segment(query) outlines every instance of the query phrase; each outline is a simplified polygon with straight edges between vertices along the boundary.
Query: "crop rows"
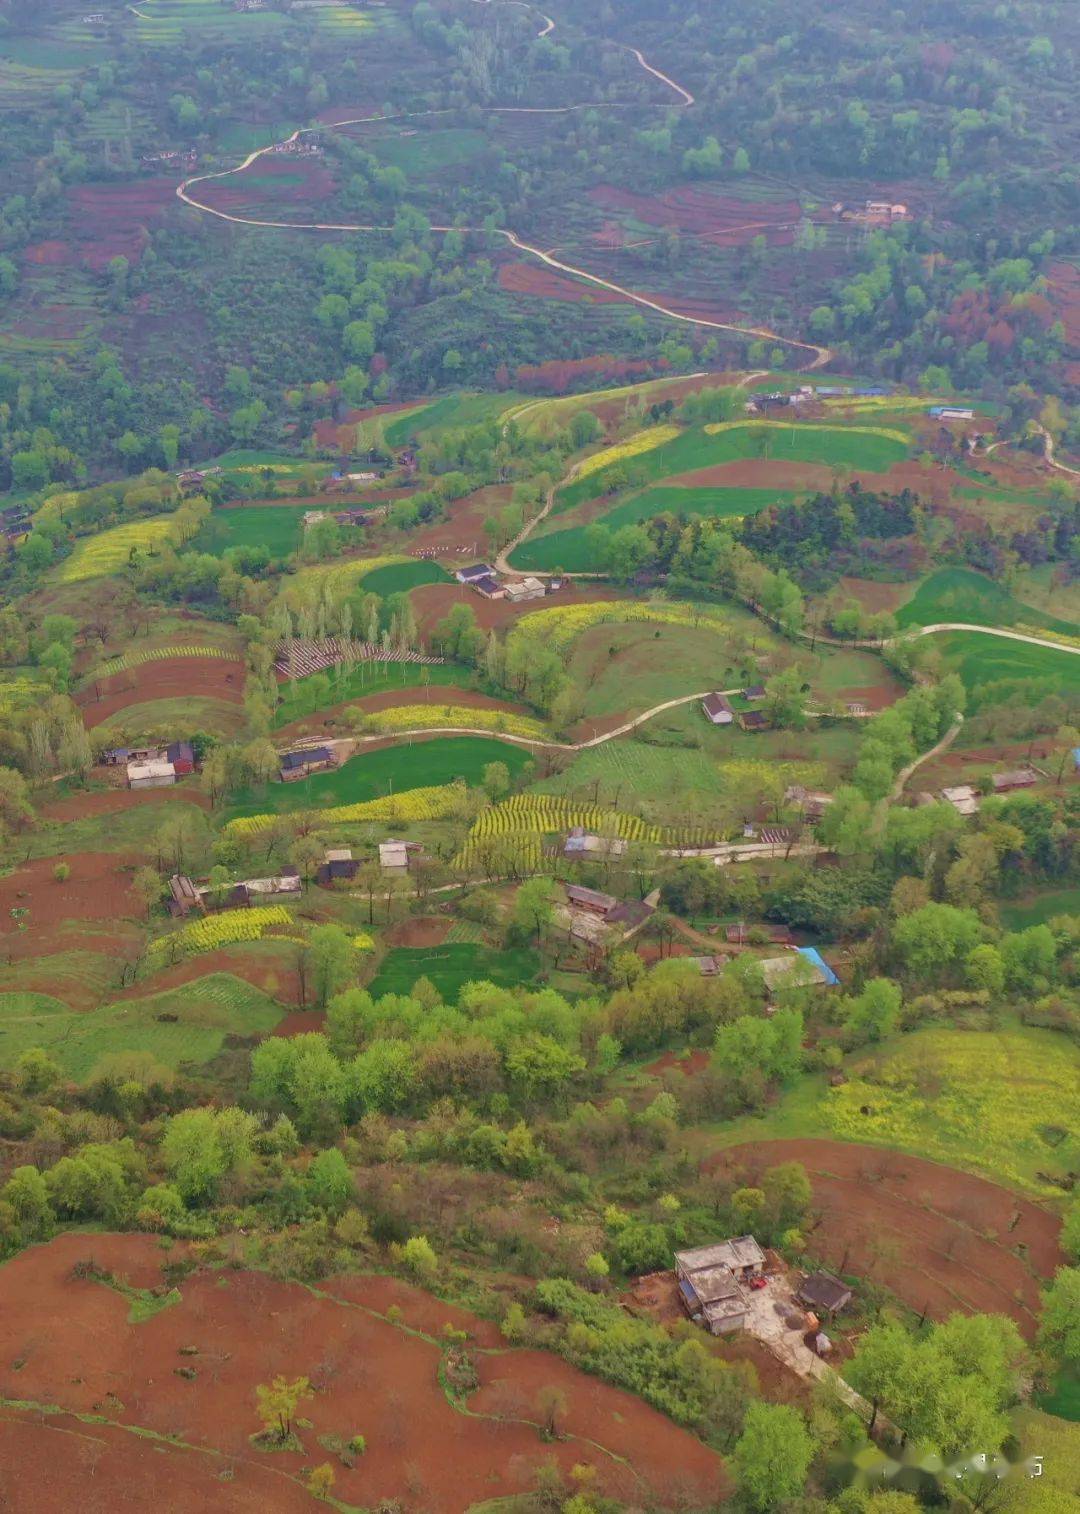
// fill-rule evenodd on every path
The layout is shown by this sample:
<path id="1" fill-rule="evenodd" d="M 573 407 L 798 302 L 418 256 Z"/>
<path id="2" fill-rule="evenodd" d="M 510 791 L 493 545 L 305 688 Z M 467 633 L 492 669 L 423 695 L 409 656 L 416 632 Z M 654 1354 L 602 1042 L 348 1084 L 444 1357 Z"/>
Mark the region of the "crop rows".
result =
<path id="1" fill-rule="evenodd" d="M 275 655 L 275 669 L 287 678 L 296 679 L 343 664 L 351 665 L 364 661 L 432 665 L 442 662 L 441 658 L 430 656 L 408 649 L 385 649 L 378 644 L 333 636 L 322 640 L 308 640 L 294 639 L 278 644 Z"/>
<path id="2" fill-rule="evenodd" d="M 270 928 L 291 925 L 293 920 L 287 909 L 280 905 L 243 909 L 227 910 L 190 922 L 174 933 L 157 939 L 150 946 L 148 955 L 155 964 L 168 957 L 177 949 L 186 954 L 194 954 L 241 942 L 259 940 Z"/>
<path id="3" fill-rule="evenodd" d="M 309 812 L 308 818 L 321 829 L 332 825 L 384 821 L 396 822 L 437 820 L 448 817 L 460 804 L 463 792 L 463 785 L 452 783 L 446 785 L 416 788 L 394 795 Z M 259 833 L 271 825 L 277 817 L 271 813 L 234 818 L 227 828 L 233 835 L 248 836 Z"/>
<path id="4" fill-rule="evenodd" d="M 578 467 L 576 477 L 583 478 L 614 464 L 655 449 L 680 435 L 680 428 L 673 425 L 655 427 L 636 433 L 625 441 L 602 450 L 586 458 Z"/>
<path id="5" fill-rule="evenodd" d="M 104 663 L 99 671 L 99 676 L 107 676 L 153 661 L 177 658 L 210 658 L 229 659 L 233 654 L 223 648 L 200 645 L 167 645 L 149 649 L 133 651 L 115 656 Z"/>
<path id="6" fill-rule="evenodd" d="M 692 626 L 703 626 L 722 632 L 729 624 L 728 618 L 720 611 L 710 607 L 672 602 L 612 601 L 553 607 L 528 613 L 518 621 L 519 628 L 540 637 L 556 651 L 563 651 L 582 633 L 599 624 L 641 621 Z"/>

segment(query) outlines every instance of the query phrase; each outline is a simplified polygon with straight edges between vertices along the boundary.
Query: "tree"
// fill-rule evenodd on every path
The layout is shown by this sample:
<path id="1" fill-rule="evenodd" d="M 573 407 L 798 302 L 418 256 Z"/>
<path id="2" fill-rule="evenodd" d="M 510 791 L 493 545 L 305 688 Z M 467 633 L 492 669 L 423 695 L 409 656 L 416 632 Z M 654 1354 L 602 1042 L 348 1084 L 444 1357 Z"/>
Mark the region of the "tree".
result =
<path id="1" fill-rule="evenodd" d="M 354 1192 L 352 1176 L 343 1154 L 336 1148 L 330 1148 L 317 1153 L 310 1163 L 306 1175 L 306 1182 L 312 1203 L 334 1217 L 341 1216 Z"/>
<path id="2" fill-rule="evenodd" d="M 766 683 L 765 711 L 774 725 L 794 729 L 801 729 L 806 725 L 804 681 L 803 676 L 798 667 L 792 667 L 777 674 Z"/>
<path id="3" fill-rule="evenodd" d="M 55 1220 L 45 1179 L 35 1166 L 25 1165 L 14 1169 L 2 1190 L 2 1200 L 12 1208 L 22 1237 L 28 1241 L 45 1238 L 51 1233 Z"/>
<path id="4" fill-rule="evenodd" d="M 509 771 L 506 763 L 497 760 L 484 766 L 482 783 L 485 791 L 494 804 L 505 798 L 510 791 L 511 783 Z"/>
<path id="5" fill-rule="evenodd" d="M 144 907 L 148 919 L 155 904 L 160 900 L 162 892 L 161 878 L 156 870 L 146 865 L 137 869 L 133 875 L 131 885 L 132 892 Z"/>
<path id="6" fill-rule="evenodd" d="M 258 1117 L 232 1106 L 221 1110 L 209 1108 L 194 1108 L 182 1111 L 168 1119 L 161 1143 L 161 1156 L 177 1190 L 186 1203 L 213 1200 L 223 1177 L 245 1166 L 251 1161 L 253 1138 L 259 1126 Z"/>
<path id="7" fill-rule="evenodd" d="M 426 1236 L 419 1235 L 408 1238 L 401 1249 L 401 1260 L 410 1272 L 421 1281 L 432 1281 L 436 1275 L 438 1268 L 438 1257 Z"/>
<path id="8" fill-rule="evenodd" d="M 1067 1364 L 1073 1365 L 1080 1364 L 1080 1267 L 1059 1268 L 1053 1282 L 1044 1294 L 1042 1318 L 1038 1338 L 1039 1345 Z"/>
<path id="9" fill-rule="evenodd" d="M 292 1422 L 301 1401 L 313 1398 L 314 1394 L 308 1378 L 302 1376 L 290 1381 L 278 1374 L 271 1383 L 257 1386 L 256 1391 L 258 1414 L 263 1423 L 265 1436 L 284 1445 L 292 1437 Z"/>
<path id="10" fill-rule="evenodd" d="M 316 1498 L 325 1500 L 330 1498 L 336 1479 L 334 1470 L 330 1462 L 324 1462 L 310 1471 L 308 1475 L 308 1490 Z"/>
<path id="11" fill-rule="evenodd" d="M 974 911 L 932 901 L 897 920 L 893 926 L 892 943 L 906 969 L 917 979 L 928 980 L 955 969 L 981 942 L 984 933 L 982 924 Z"/>
<path id="12" fill-rule="evenodd" d="M 355 955 L 349 935 L 343 928 L 334 923 L 314 927 L 309 936 L 307 956 L 317 1004 L 323 1008 L 330 998 L 346 986 L 355 973 Z"/>
<path id="13" fill-rule="evenodd" d="M 880 1041 L 892 1034 L 898 1022 L 901 1006 L 901 991 L 895 983 L 885 978 L 875 978 L 866 983 L 859 995 L 842 1001 L 841 1009 L 847 1039 L 854 1045 Z"/>
<path id="14" fill-rule="evenodd" d="M 803 1491 L 808 1470 L 815 1451 L 814 1442 L 800 1413 L 790 1405 L 751 1403 L 747 1412 L 743 1431 L 735 1445 L 733 1456 L 740 1491 L 751 1508 L 766 1514 L 787 1499 L 794 1499 Z"/>
<path id="15" fill-rule="evenodd" d="M 551 878 L 536 877 L 522 883 L 516 894 L 512 919 L 514 926 L 524 934 L 533 936 L 538 948 L 545 933 L 550 929 L 554 914 L 555 883 Z"/>

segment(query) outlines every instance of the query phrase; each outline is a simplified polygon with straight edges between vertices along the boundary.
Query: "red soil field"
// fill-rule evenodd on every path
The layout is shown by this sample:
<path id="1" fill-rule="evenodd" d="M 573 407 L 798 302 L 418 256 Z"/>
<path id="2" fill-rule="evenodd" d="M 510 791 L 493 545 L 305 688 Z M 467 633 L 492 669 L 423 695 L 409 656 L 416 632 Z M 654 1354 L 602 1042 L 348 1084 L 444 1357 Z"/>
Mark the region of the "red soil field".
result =
<path id="1" fill-rule="evenodd" d="M 498 274 L 500 287 L 508 292 L 562 300 L 571 302 L 618 303 L 624 301 L 624 296 L 560 273 L 539 263 L 517 261 L 500 264 Z"/>
<path id="2" fill-rule="evenodd" d="M 74 226 L 94 232 L 91 236 L 76 235 L 76 244 L 80 261 L 98 271 L 103 270 L 114 256 L 123 255 L 133 263 L 139 260 L 149 240 L 148 224 L 159 219 L 177 202 L 175 197 L 176 181 L 171 178 L 152 178 L 113 184 L 85 184 L 76 186 L 68 193 Z"/>
<path id="3" fill-rule="evenodd" d="M 384 416 L 415 407 L 416 402 L 411 400 L 388 403 L 362 409 L 348 409 L 338 421 L 330 418 L 317 422 L 314 428 L 315 441 L 319 446 L 328 447 L 340 446 L 345 452 L 352 448 L 354 433 L 352 428 L 380 416 Z M 349 433 L 343 440 L 338 437 L 342 428 L 347 428 Z"/>
<path id="4" fill-rule="evenodd" d="M 214 698 L 239 705 L 243 702 L 245 671 L 243 662 L 216 658 L 179 657 L 144 663 L 94 682 L 76 696 L 76 702 L 83 710 L 84 722 L 88 729 L 94 729 L 131 705 L 162 699 L 190 697 Z"/>
<path id="5" fill-rule="evenodd" d="M 498 485 L 485 486 L 449 504 L 444 517 L 410 533 L 407 550 L 413 555 L 434 555 L 441 563 L 459 558 L 472 562 L 488 554 L 487 539 L 483 530 L 484 521 L 509 504 L 512 494 L 512 485 Z"/>
<path id="6" fill-rule="evenodd" d="M 64 821 L 125 812 L 145 804 L 164 804 L 174 802 L 191 803 L 205 809 L 211 808 L 209 797 L 199 790 L 183 785 L 163 790 L 132 790 L 119 788 L 89 792 L 84 794 L 76 793 L 38 809 L 40 816 L 47 820 Z"/>
<path id="7" fill-rule="evenodd" d="M 4 945 L 37 934 L 43 926 L 56 926 L 68 921 L 115 921 L 138 916 L 142 911 L 130 888 L 131 872 L 143 859 L 110 852 L 75 852 L 64 855 L 63 860 L 71 869 L 70 878 L 60 883 L 52 875 L 58 858 L 48 857 L 22 863 L 13 872 L 0 878 L 0 920 L 4 921 Z M 18 907 L 30 911 L 24 920 L 29 930 L 18 932 L 9 912 Z"/>
<path id="8" fill-rule="evenodd" d="M 648 1406 L 544 1353 L 503 1349 L 484 1355 L 497 1342 L 490 1326 L 392 1280 L 354 1276 L 331 1280 L 316 1292 L 246 1271 L 193 1272 L 180 1286 L 180 1301 L 139 1324 L 128 1323 L 129 1300 L 102 1282 L 71 1276 L 75 1263 L 88 1259 L 141 1287 L 156 1283 L 160 1245 L 146 1236 L 67 1235 L 15 1257 L 0 1272 L 0 1395 L 105 1419 L 89 1428 L 107 1450 L 89 1459 L 85 1433 L 55 1437 L 47 1474 L 32 1462 L 18 1464 L 18 1508 L 41 1509 L 42 1477 L 61 1490 L 84 1478 L 79 1507 L 104 1510 L 131 1506 L 131 1488 L 139 1489 L 168 1473 L 153 1435 L 182 1441 L 186 1454 L 169 1463 L 169 1514 L 201 1514 L 205 1508 L 255 1508 L 255 1494 L 272 1490 L 262 1507 L 292 1509 L 302 1473 L 325 1460 L 335 1465 L 335 1498 L 365 1508 L 394 1497 L 427 1514 L 459 1514 L 475 1502 L 522 1491 L 532 1485 L 536 1466 L 553 1455 L 566 1472 L 574 1462 L 595 1465 L 602 1486 L 614 1496 L 674 1503 L 685 1478 L 704 1504 L 724 1495 L 728 1486 L 721 1458 Z M 310 1377 L 316 1395 L 300 1409 L 313 1427 L 298 1429 L 305 1451 L 257 1452 L 248 1437 L 259 1428 L 254 1388 L 277 1375 Z M 436 1331 L 449 1321 L 469 1330 L 480 1343 L 475 1357 L 482 1385 L 465 1416 L 450 1406 L 438 1381 L 439 1345 L 380 1317 L 393 1301 L 412 1330 Z M 553 1385 L 566 1397 L 565 1439 L 546 1446 L 536 1432 L 536 1394 Z M 350 1437 L 366 1435 L 368 1451 L 348 1470 L 320 1445 L 319 1436 Z M 136 1427 L 145 1433 L 114 1437 L 112 1425 Z M 193 1380 L 178 1376 L 179 1366 L 195 1370 Z M 5 1440 L 21 1443 L 9 1422 Z M 235 1467 L 237 1479 L 217 1485 Z"/>
<path id="9" fill-rule="evenodd" d="M 810 1228 L 808 1250 L 813 1257 L 836 1271 L 865 1276 L 888 1288 L 913 1309 L 940 1320 L 955 1312 L 997 1312 L 1012 1316 L 1028 1339 L 1033 1337 L 1040 1305 L 1039 1280 L 1049 1278 L 1064 1260 L 1058 1244 L 1060 1221 L 1038 1205 L 986 1180 L 935 1163 L 888 1150 L 830 1141 L 809 1139 L 767 1141 L 730 1149 L 708 1159 L 706 1167 L 756 1177 L 763 1168 L 794 1159 L 806 1166 L 813 1188 L 813 1212 L 820 1217 Z"/>
<path id="10" fill-rule="evenodd" d="M 326 1015 L 324 1011 L 302 1010 L 292 1012 L 282 1017 L 271 1033 L 275 1037 L 289 1038 L 302 1034 L 324 1032 L 326 1027 Z"/>
<path id="11" fill-rule="evenodd" d="M 288 207 L 317 205 L 330 197 L 334 190 L 334 178 L 323 160 L 280 155 L 266 154 L 253 162 L 244 172 L 232 174 L 229 178 L 197 184 L 192 195 L 206 205 L 228 210 L 256 206 L 267 209 L 267 218 L 289 220 Z"/>
<path id="12" fill-rule="evenodd" d="M 588 194 L 591 201 L 606 210 L 627 212 L 645 225 L 675 228 L 682 233 L 697 235 L 719 246 L 747 245 L 756 235 L 765 234 L 771 245 L 789 244 L 803 212 L 797 200 L 752 202 L 716 194 L 703 187 L 685 186 L 666 191 L 657 197 L 640 195 L 609 185 L 599 185 Z"/>
<path id="13" fill-rule="evenodd" d="M 413 947 L 433 947 L 441 945 L 447 936 L 451 922 L 447 917 L 433 916 L 409 919 L 394 927 L 388 936 L 388 943 L 394 946 Z"/>

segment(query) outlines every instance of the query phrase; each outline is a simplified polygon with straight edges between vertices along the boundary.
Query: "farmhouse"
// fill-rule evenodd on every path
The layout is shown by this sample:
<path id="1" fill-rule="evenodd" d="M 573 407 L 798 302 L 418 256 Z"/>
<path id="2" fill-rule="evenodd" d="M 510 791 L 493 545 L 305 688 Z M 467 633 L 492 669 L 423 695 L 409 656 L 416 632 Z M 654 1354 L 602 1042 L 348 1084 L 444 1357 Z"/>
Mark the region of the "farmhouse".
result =
<path id="1" fill-rule="evenodd" d="M 566 884 L 565 889 L 568 904 L 572 909 L 599 916 L 607 919 L 619 903 L 614 896 L 589 888 L 573 884 Z"/>
<path id="2" fill-rule="evenodd" d="M 171 743 L 164 749 L 164 759 L 172 764 L 177 777 L 189 775 L 195 771 L 196 763 L 194 749 L 191 742 L 185 740 Z"/>
<path id="3" fill-rule="evenodd" d="M 715 692 L 707 695 L 702 702 L 702 708 L 707 718 L 715 725 L 731 725 L 735 718 L 733 709 L 727 698 L 721 694 Z"/>
<path id="4" fill-rule="evenodd" d="M 740 726 L 744 731 L 757 731 L 769 729 L 770 724 L 768 716 L 762 711 L 748 711 L 739 714 L 738 718 Z"/>
<path id="5" fill-rule="evenodd" d="M 507 581 L 504 587 L 505 597 L 513 603 L 520 603 L 544 597 L 546 590 L 543 581 L 535 577 L 530 576 L 518 581 Z"/>
<path id="6" fill-rule="evenodd" d="M 755 701 L 763 700 L 766 696 L 766 690 L 764 684 L 755 684 L 747 687 L 743 691 L 743 697 L 748 700 Z"/>
<path id="7" fill-rule="evenodd" d="M 767 988 L 772 993 L 779 988 L 799 986 L 836 986 L 840 980 L 814 947 L 802 947 L 787 955 L 773 958 L 761 959 L 760 964 Z"/>
<path id="8" fill-rule="evenodd" d="M 327 887 L 336 882 L 351 882 L 355 880 L 360 866 L 359 862 L 353 859 L 351 849 L 347 848 L 326 849 L 323 860 L 316 873 L 316 882 L 323 887 Z"/>
<path id="9" fill-rule="evenodd" d="M 969 785 L 959 785 L 943 788 L 940 792 L 942 798 L 956 809 L 958 813 L 966 817 L 974 814 L 980 809 L 980 799 L 975 789 Z"/>
<path id="10" fill-rule="evenodd" d="M 680 1301 L 690 1318 L 706 1327 L 714 1335 L 742 1328 L 746 1320 L 748 1300 L 743 1285 L 763 1273 L 765 1257 L 755 1238 L 747 1234 L 709 1246 L 675 1253 L 674 1258 Z"/>
<path id="11" fill-rule="evenodd" d="M 321 746 L 303 750 L 288 752 L 281 756 L 280 777 L 283 782 L 293 781 L 304 777 L 313 772 L 328 769 L 337 765 L 337 758 L 329 747 Z"/>
<path id="12" fill-rule="evenodd" d="M 702 977 L 712 977 L 718 974 L 726 959 L 712 955 L 694 957 L 686 959 L 694 965 Z"/>
<path id="13" fill-rule="evenodd" d="M 385 872 L 397 874 L 405 874 L 408 870 L 409 864 L 410 850 L 415 848 L 404 841 L 392 839 L 378 844 L 380 868 Z"/>
<path id="14" fill-rule="evenodd" d="M 495 569 L 488 563 L 477 563 L 460 569 L 455 572 L 455 576 L 458 582 L 470 586 L 481 579 L 494 577 Z"/>
<path id="15" fill-rule="evenodd" d="M 993 775 L 991 781 L 995 795 L 1031 787 L 1039 781 L 1039 773 L 1029 765 L 1019 769 Z"/>
<path id="16" fill-rule="evenodd" d="M 168 911 L 175 916 L 187 916 L 193 909 L 206 910 L 202 891 L 197 888 L 190 877 L 174 873 L 169 880 L 171 898 L 167 903 Z"/>
<path id="17" fill-rule="evenodd" d="M 843 1282 L 827 1273 L 818 1272 L 805 1276 L 795 1291 L 795 1298 L 816 1314 L 824 1314 L 831 1319 L 851 1302 L 853 1293 Z"/>
<path id="18" fill-rule="evenodd" d="M 127 766 L 127 778 L 129 787 L 133 789 L 161 787 L 172 785 L 176 780 L 176 773 L 172 763 L 158 759 L 141 762 L 129 762 Z"/>

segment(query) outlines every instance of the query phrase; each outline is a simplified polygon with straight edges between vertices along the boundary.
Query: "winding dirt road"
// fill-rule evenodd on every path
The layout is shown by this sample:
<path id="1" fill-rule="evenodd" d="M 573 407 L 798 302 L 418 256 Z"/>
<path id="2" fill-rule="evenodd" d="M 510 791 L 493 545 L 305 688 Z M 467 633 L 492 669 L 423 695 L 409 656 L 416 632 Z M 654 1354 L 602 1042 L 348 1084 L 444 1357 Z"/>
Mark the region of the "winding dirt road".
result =
<path id="1" fill-rule="evenodd" d="M 767 327 L 739 325 L 685 313 L 558 258 L 548 251 L 525 241 L 510 228 L 497 227 L 491 232 L 516 250 L 534 258 L 557 271 L 585 281 L 672 320 L 697 327 L 780 343 L 810 356 L 806 371 L 825 366 L 834 356 L 830 348 L 782 335 Z M 198 185 L 242 173 L 260 158 L 325 128 L 300 128 L 284 140 L 256 150 L 231 169 L 188 177 L 176 189 L 177 197 L 191 208 L 230 223 L 279 230 L 342 233 L 391 233 L 393 226 L 376 224 L 283 222 L 239 215 L 211 206 L 191 192 Z M 677 107 L 685 110 L 696 102 L 690 91 L 647 61 L 640 49 L 617 41 L 613 45 L 631 54 L 643 70 L 678 96 Z M 561 107 L 490 107 L 493 114 L 558 114 L 587 109 L 619 108 L 616 102 L 597 102 Z M 337 128 L 374 122 L 436 117 L 454 113 L 448 109 L 391 114 L 374 114 L 333 123 Z M 544 24 L 537 37 L 545 37 L 556 28 L 554 21 L 525 0 L 510 0 L 538 13 Z M 454 230 L 486 235 L 487 228 L 432 225 L 430 229 L 442 235 Z M 488 5 L 494 0 L 477 0 Z"/>

